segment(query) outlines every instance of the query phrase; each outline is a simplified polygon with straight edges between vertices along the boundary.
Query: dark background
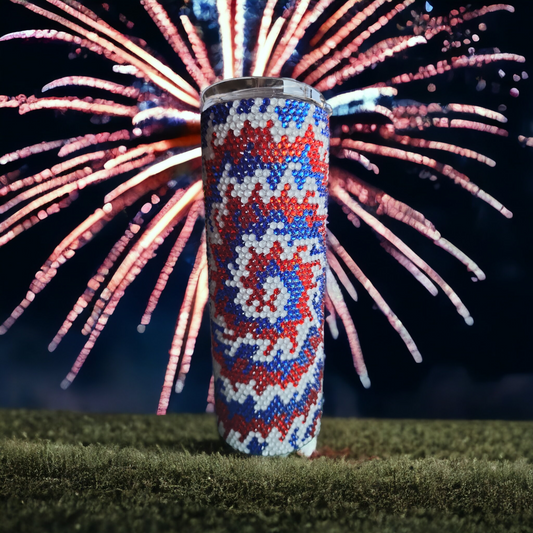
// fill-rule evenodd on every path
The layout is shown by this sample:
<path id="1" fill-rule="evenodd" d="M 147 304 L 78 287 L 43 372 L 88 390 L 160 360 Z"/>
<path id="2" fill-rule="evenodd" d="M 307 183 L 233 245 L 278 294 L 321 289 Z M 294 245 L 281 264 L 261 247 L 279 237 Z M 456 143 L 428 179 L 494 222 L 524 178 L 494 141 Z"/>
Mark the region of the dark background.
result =
<path id="1" fill-rule="evenodd" d="M 325 414 L 338 416 L 533 419 L 532 303 L 533 291 L 531 242 L 533 187 L 531 176 L 533 149 L 520 147 L 516 135 L 533 136 L 533 90 L 531 78 L 513 84 L 512 73 L 530 72 L 533 53 L 530 36 L 533 11 L 529 0 L 513 1 L 517 13 L 490 14 L 466 27 L 475 29 L 481 20 L 489 26 L 476 49 L 495 47 L 527 56 L 526 64 L 500 63 L 477 69 L 463 69 L 437 78 L 437 92 L 427 93 L 427 81 L 401 87 L 398 98 L 425 101 L 473 103 L 495 109 L 502 104 L 507 106 L 509 139 L 478 132 L 433 131 L 430 136 L 477 150 L 498 161 L 494 169 L 453 156 L 428 154 L 454 165 L 515 213 L 511 221 L 440 176 L 436 183 L 418 178 L 419 168 L 403 162 L 372 158 L 380 167 L 380 175 L 372 182 L 421 211 L 433 221 L 444 236 L 473 258 L 487 274 L 487 281 L 473 283 L 464 267 L 425 239 L 395 224 L 390 225 L 455 289 L 475 318 L 474 327 L 467 326 L 442 293 L 434 299 L 382 250 L 370 230 L 350 226 L 339 209 L 332 205 L 330 224 L 412 334 L 425 360 L 417 366 L 382 314 L 374 309 L 370 298 L 358 287 L 359 302 L 349 304 L 358 331 L 372 382 L 372 389 L 364 390 L 357 379 L 343 330 L 336 342 L 326 332 Z M 155 412 L 175 322 L 194 252 L 194 242 L 181 259 L 147 331 L 141 336 L 135 330 L 165 254 L 159 254 L 127 292 L 74 384 L 64 392 L 59 386 L 85 341 L 76 326 L 52 355 L 45 349 L 88 280 L 129 221 L 126 212 L 77 253 L 0 342 L 0 407 L 17 407 L 118 412 Z M 17 238 L 0 250 L 0 314 L 2 321 L 23 297 L 34 274 L 64 235 L 98 206 L 109 185 L 86 190 L 74 205 Z M 69 45 L 32 40 L 0 43 L 0 94 L 37 94 L 45 83 L 71 72 L 124 81 L 112 73 L 108 61 L 91 57 L 68 60 Z M 0 110 L 0 153 L 4 153 L 37 142 L 114 128 L 90 123 L 90 116 L 43 111 L 19 117 L 15 110 Z M 172 397 L 170 411 L 203 412 L 210 374 L 209 329 L 205 319 L 184 393 Z M 428 45 L 409 50 L 401 59 L 384 63 L 351 85 L 372 83 L 451 56 L 440 51 L 443 37 L 437 37 Z M 148 41 L 178 70 L 170 50 L 136 2 L 113 2 L 106 20 L 120 28 L 120 12 L 136 23 L 131 33 Z M 1 0 L 0 34 L 20 29 L 55 27 L 51 23 L 6 0 Z M 461 6 L 460 2 L 433 1 L 434 13 Z M 518 99 L 508 95 L 512 86 L 521 90 Z M 45 158 L 35 158 L 37 171 L 47 163 Z M 356 167 L 359 176 L 369 180 L 373 177 Z M 480 77 L 488 86 L 479 92 Z M 507 73 L 503 79 L 497 74 L 500 68 Z M 177 2 L 166 2 L 174 12 Z M 416 2 L 417 9 L 423 9 L 425 2 Z"/>

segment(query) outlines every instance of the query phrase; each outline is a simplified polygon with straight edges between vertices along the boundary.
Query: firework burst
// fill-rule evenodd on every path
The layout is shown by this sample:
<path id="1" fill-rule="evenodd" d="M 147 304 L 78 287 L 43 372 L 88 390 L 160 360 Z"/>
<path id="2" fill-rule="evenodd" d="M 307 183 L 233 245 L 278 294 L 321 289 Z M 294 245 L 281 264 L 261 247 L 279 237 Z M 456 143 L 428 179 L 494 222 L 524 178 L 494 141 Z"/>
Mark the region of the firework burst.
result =
<path id="1" fill-rule="evenodd" d="M 137 330 L 144 331 L 195 227 L 203 223 L 204 210 L 200 162 L 200 91 L 215 81 L 245 75 L 294 77 L 323 91 L 332 108 L 329 200 L 341 206 L 350 224 L 370 226 L 387 252 L 434 296 L 441 289 L 468 325 L 473 322 L 470 313 L 453 288 L 429 264 L 389 228 L 391 220 L 408 226 L 460 261 L 477 280 L 486 277 L 476 263 L 446 239 L 423 214 L 369 183 L 385 159 L 407 162 L 431 178 L 446 178 L 509 218 L 512 213 L 453 164 L 463 157 L 492 168 L 496 161 L 465 146 L 439 140 L 439 131 L 478 131 L 497 136 L 507 136 L 503 113 L 473 104 L 406 100 L 407 88 L 423 82 L 432 91 L 444 74 L 466 68 L 475 69 L 490 64 L 523 63 L 523 56 L 494 50 L 477 52 L 480 36 L 470 28 L 483 29 L 484 16 L 514 11 L 503 3 L 479 8 L 462 8 L 435 14 L 421 1 L 318 0 L 247 2 L 240 0 L 194 1 L 180 10 L 172 9 L 172 16 L 155 0 L 140 2 L 176 55 L 162 57 L 141 39 L 127 36 L 131 23 L 123 17 L 124 29 L 118 31 L 88 7 L 88 2 L 49 0 L 39 2 L 11 1 L 47 19 L 52 29 L 30 29 L 5 35 L 0 42 L 21 39 L 64 44 L 74 57 L 90 53 L 108 59 L 116 74 L 111 82 L 103 76 L 73 75 L 49 81 L 40 95 L 0 96 L 0 108 L 16 108 L 22 115 L 43 109 L 87 113 L 100 123 L 99 132 L 45 140 L 0 156 L 5 173 L 0 177 L 0 247 L 71 204 L 87 187 L 107 182 L 110 186 L 101 206 L 81 224 L 57 238 L 57 245 L 35 276 L 23 300 L 0 327 L 0 335 L 6 332 L 71 257 L 123 211 L 137 210 L 125 232 L 114 245 L 64 321 L 48 348 L 55 349 L 78 318 L 86 319 L 82 331 L 88 339 L 62 386 L 68 386 L 75 378 L 127 289 L 165 241 L 172 243 Z M 338 337 L 341 322 L 348 338 L 356 371 L 365 387 L 370 384 L 356 329 L 343 295 L 357 299 L 353 278 L 367 292 L 401 338 L 416 362 L 422 359 L 414 340 L 371 281 L 371 273 L 364 272 L 332 229 L 328 233 L 327 322 L 333 337 Z M 178 316 L 158 412 L 166 412 L 172 389 L 182 390 L 190 365 L 207 297 L 205 242 L 202 236 Z M 399 60 L 438 40 L 443 58 L 434 64 L 421 62 L 407 72 L 398 65 L 394 76 L 380 77 L 382 64 L 402 65 Z M 23 164 L 44 153 L 56 154 L 55 164 L 30 174 Z"/>

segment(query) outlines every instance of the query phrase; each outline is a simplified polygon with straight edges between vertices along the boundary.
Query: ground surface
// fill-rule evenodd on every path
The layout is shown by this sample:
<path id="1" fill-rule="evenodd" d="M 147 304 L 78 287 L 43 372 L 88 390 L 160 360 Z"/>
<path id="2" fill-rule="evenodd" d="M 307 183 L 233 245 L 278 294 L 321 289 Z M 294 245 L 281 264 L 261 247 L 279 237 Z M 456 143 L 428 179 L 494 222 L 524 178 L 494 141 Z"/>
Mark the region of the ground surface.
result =
<path id="1" fill-rule="evenodd" d="M 492 422 L 325 419 L 319 441 L 320 457 L 310 460 L 294 457 L 279 459 L 247 457 L 230 453 L 217 437 L 213 417 L 206 415 L 171 415 L 164 417 L 137 415 L 87 415 L 59 411 L 0 411 L 0 532 L 78 532 L 91 531 L 121 533 L 181 531 L 194 532 L 386 532 L 533 532 L 533 422 Z"/>

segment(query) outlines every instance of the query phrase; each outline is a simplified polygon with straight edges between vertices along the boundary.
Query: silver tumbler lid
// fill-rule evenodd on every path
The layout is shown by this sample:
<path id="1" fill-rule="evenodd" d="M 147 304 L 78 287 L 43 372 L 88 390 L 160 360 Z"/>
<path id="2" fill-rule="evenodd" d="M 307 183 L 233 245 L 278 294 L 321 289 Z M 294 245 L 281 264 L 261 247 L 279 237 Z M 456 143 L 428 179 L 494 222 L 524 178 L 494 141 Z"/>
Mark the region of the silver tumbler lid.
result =
<path id="1" fill-rule="evenodd" d="M 323 96 L 319 91 L 308 85 L 290 78 L 258 77 L 243 77 L 229 79 L 217 82 L 211 85 L 202 91 L 201 98 L 201 111 L 205 110 L 215 104 L 242 99 L 261 97 L 291 97 L 312 103 L 322 108 L 329 114 L 331 114 L 331 108 Z"/>

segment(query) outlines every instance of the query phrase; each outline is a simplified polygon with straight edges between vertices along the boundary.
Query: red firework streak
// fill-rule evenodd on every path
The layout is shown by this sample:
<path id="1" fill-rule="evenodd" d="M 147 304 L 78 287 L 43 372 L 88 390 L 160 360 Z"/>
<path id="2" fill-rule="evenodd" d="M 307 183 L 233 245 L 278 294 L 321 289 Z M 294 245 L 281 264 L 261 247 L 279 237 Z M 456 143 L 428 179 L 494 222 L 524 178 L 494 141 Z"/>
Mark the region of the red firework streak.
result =
<path id="1" fill-rule="evenodd" d="M 468 324 L 473 320 L 460 298 L 440 275 L 387 227 L 387 217 L 406 224 L 458 259 L 478 280 L 486 277 L 478 266 L 439 233 L 435 226 L 419 212 L 368 183 L 383 158 L 391 158 L 447 178 L 510 218 L 511 212 L 451 164 L 442 162 L 443 155 L 466 158 L 491 167 L 496 163 L 489 157 L 463 146 L 431 139 L 431 135 L 444 129 L 473 130 L 506 137 L 505 118 L 500 112 L 469 103 L 397 102 L 398 90 L 425 79 L 431 88 L 441 75 L 458 69 L 482 67 L 492 63 L 516 65 L 526 60 L 520 55 L 500 52 L 476 53 L 483 33 L 470 31 L 468 42 L 459 33 L 474 22 L 482 30 L 481 18 L 492 13 L 515 11 L 508 4 L 456 9 L 437 15 L 424 11 L 426 2 L 415 0 L 299 0 L 286 4 L 281 0 L 266 0 L 261 17 L 246 17 L 244 0 L 218 0 L 212 11 L 193 14 L 183 10 L 174 20 L 156 0 L 140 1 L 188 73 L 174 71 L 166 62 L 151 52 L 142 40 L 128 37 L 129 22 L 121 33 L 81 2 L 56 0 L 34 2 L 11 0 L 47 19 L 52 29 L 18 31 L 1 37 L 0 43 L 15 39 L 63 42 L 74 55 L 97 54 L 113 64 L 113 80 L 75 74 L 52 80 L 36 96 L 0 96 L 0 108 L 17 108 L 22 115 L 44 109 L 79 112 L 106 118 L 100 132 L 52 139 L 18 149 L 0 157 L 7 172 L 0 176 L 0 247 L 69 205 L 86 187 L 117 178 L 97 210 L 69 233 L 58 237 L 59 241 L 32 281 L 25 297 L 0 327 L 0 334 L 5 333 L 78 250 L 127 207 L 139 211 L 89 282 L 49 346 L 53 351 L 80 315 L 87 313 L 82 331 L 89 338 L 63 384 L 67 386 L 75 378 L 125 291 L 165 241 L 172 241 L 171 250 L 159 276 L 138 329 L 144 331 L 193 228 L 205 217 L 201 173 L 200 91 L 220 80 L 244 76 L 292 77 L 323 91 L 333 111 L 331 118 L 329 200 L 341 205 L 353 225 L 366 224 L 378 234 L 385 250 L 434 295 L 440 287 Z M 354 279 L 361 283 L 418 362 L 422 357 L 409 333 L 341 242 L 328 230 L 326 237 L 327 276 L 324 290 L 325 320 L 336 338 L 340 318 L 349 340 L 355 367 L 365 387 L 369 382 L 356 330 L 342 293 L 355 297 Z M 198 251 L 179 313 L 158 411 L 166 413 L 172 388 L 182 391 L 208 295 L 208 266 L 204 236 Z M 441 39 L 441 60 L 418 65 L 412 72 L 383 73 L 381 66 L 437 39 Z M 21 166 L 46 151 L 58 157 L 55 165 L 29 172 Z M 215 56 L 200 36 L 214 24 L 220 31 L 220 56 Z M 256 218 L 267 216 L 277 200 L 261 204 L 258 197 Z M 290 145 L 276 147 L 266 144 L 264 157 L 280 158 L 274 150 L 292 149 Z M 89 91 L 86 98 L 67 94 L 71 88 Z M 294 218 L 301 206 L 290 202 L 282 207 L 294 208 Z M 268 308 L 279 295 L 274 293 L 263 304 Z M 532 139 L 521 138 L 522 143 L 533 145 Z M 257 255 L 257 268 L 265 266 Z"/>

